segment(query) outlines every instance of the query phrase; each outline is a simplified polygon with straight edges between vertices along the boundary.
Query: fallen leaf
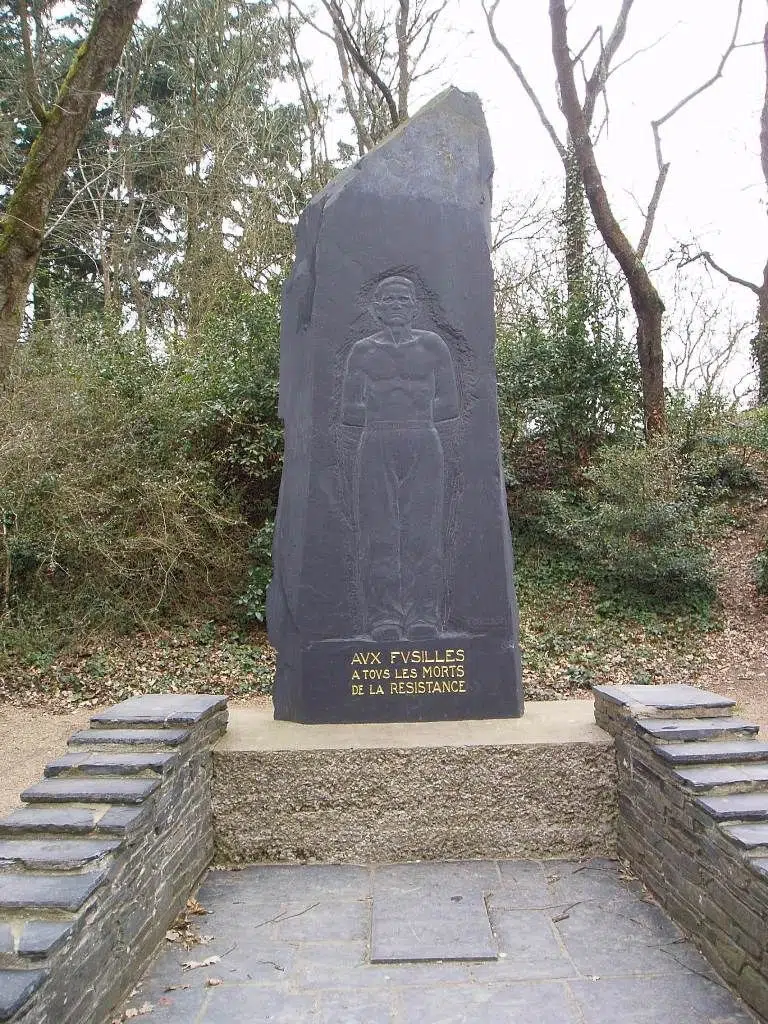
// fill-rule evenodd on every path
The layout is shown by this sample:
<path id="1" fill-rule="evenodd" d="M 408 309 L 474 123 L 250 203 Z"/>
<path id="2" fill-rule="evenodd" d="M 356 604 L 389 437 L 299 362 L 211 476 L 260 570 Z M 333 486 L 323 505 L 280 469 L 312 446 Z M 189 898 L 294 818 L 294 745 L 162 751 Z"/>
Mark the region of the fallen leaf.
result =
<path id="1" fill-rule="evenodd" d="M 206 958 L 207 959 L 200 961 L 189 961 L 181 964 L 181 970 L 185 971 L 211 966 L 221 961 L 221 957 L 217 955 Z"/>

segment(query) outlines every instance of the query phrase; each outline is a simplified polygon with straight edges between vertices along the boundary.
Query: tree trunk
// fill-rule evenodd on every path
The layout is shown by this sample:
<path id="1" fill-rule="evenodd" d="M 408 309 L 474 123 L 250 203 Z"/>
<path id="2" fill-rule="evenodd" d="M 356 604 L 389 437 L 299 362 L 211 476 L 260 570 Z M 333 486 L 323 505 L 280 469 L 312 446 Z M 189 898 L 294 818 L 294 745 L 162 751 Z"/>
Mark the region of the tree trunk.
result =
<path id="1" fill-rule="evenodd" d="M 75 153 L 94 110 L 106 78 L 116 65 L 129 36 L 140 5 L 140 0 L 101 0 L 87 39 L 77 52 L 52 106 L 45 114 L 38 134 L 30 149 L 23 171 L 0 223 L 0 385 L 7 378 L 20 333 L 26 299 L 41 249 L 48 212 L 61 178 Z"/>
<path id="2" fill-rule="evenodd" d="M 665 431 L 666 425 L 663 378 L 662 321 L 663 303 L 645 268 L 612 212 L 595 157 L 583 110 L 578 97 L 567 36 L 567 18 L 565 0 L 550 0 L 550 17 L 552 29 L 552 48 L 561 96 L 561 101 L 590 208 L 601 236 L 619 264 L 627 282 L 633 307 L 638 321 L 637 340 L 642 386 L 645 425 L 648 436 Z"/>
<path id="3" fill-rule="evenodd" d="M 758 304 L 757 331 L 752 343 L 753 356 L 758 375 L 758 405 L 768 405 L 768 261 L 765 266 L 761 285 L 756 289 Z"/>
<path id="4" fill-rule="evenodd" d="M 584 311 L 585 279 L 586 217 L 584 189 L 577 159 L 573 147 L 570 146 L 564 163 L 565 183 L 564 213 L 566 281 L 567 291 L 568 325 L 570 331 L 578 330 L 582 336 L 585 332 Z"/>

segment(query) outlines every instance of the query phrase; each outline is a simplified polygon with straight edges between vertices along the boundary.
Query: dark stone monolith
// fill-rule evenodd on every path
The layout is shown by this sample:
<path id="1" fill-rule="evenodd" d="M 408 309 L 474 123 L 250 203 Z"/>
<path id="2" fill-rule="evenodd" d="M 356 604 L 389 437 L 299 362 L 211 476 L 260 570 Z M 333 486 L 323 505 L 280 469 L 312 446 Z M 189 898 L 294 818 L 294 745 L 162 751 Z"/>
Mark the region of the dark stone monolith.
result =
<path id="1" fill-rule="evenodd" d="M 521 671 L 511 543 L 500 457 L 494 352 L 493 283 L 489 247 L 493 163 L 489 137 L 478 97 L 450 88 L 312 199 L 298 224 L 296 263 L 283 295 L 279 412 L 285 423 L 285 459 L 274 540 L 274 574 L 268 597 L 268 630 L 279 655 L 274 694 L 275 718 L 311 723 L 398 721 L 511 717 L 522 715 Z"/>

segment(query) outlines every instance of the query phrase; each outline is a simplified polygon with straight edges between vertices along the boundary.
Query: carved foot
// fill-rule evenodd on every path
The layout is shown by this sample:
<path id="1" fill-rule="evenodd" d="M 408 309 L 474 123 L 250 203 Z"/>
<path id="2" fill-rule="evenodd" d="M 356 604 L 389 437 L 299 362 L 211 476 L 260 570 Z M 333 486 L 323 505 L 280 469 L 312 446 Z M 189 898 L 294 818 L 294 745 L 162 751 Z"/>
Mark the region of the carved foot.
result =
<path id="1" fill-rule="evenodd" d="M 374 640 L 378 642 L 382 642 L 395 641 L 401 639 L 401 631 L 399 627 L 396 623 L 385 622 L 378 624 L 371 629 L 371 635 Z"/>
<path id="2" fill-rule="evenodd" d="M 421 640 L 430 639 L 436 637 L 438 632 L 436 626 L 432 623 L 421 621 L 412 623 L 408 630 L 408 638 L 414 640 Z"/>

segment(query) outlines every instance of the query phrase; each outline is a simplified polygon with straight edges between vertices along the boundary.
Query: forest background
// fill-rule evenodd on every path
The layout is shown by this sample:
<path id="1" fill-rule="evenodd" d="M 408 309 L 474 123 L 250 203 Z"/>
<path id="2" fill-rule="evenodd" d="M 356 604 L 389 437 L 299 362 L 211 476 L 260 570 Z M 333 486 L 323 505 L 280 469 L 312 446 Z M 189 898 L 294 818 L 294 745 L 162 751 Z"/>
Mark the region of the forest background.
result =
<path id="1" fill-rule="evenodd" d="M 14 325 L 0 325 L 0 690 L 11 701 L 101 702 L 141 691 L 205 688 L 246 696 L 269 691 L 274 660 L 262 627 L 282 451 L 277 405 L 280 290 L 293 258 L 293 225 L 305 204 L 333 175 L 373 147 L 444 81 L 451 38 L 470 29 L 490 41 L 509 92 L 517 90 L 555 161 L 538 186 L 514 191 L 514 168 L 500 164 L 493 233 L 498 334 L 497 357 L 502 447 L 515 549 L 528 696 L 548 698 L 578 692 L 594 682 L 695 679 L 725 627 L 716 553 L 735 529 L 748 530 L 763 549 L 768 419 L 768 246 L 761 227 L 744 247 L 757 255 L 752 277 L 717 252 L 717 203 L 712 202 L 700 235 L 665 232 L 664 203 L 680 195 L 670 160 L 677 120 L 692 113 L 705 125 L 718 90 L 739 61 L 766 61 L 761 0 L 732 0 L 716 52 L 700 79 L 669 80 L 667 101 L 641 138 L 621 133 L 620 80 L 664 43 L 665 35 L 632 37 L 632 19 L 656 0 L 592 0 L 567 13 L 561 0 L 540 6 L 549 46 L 529 54 L 516 29 L 514 3 L 458 0 L 275 0 L 165 0 L 138 15 L 129 0 L 66 4 L 24 0 L 0 11 L 0 298 L 10 310 L 12 233 L 35 217 L 35 145 L 54 130 L 68 87 L 106 9 L 121 9 L 130 35 L 99 90 L 100 98 L 54 182 Z M 768 183 L 768 108 L 758 92 L 742 98 L 753 119 L 754 182 L 747 196 L 762 227 Z M 649 194 L 621 207 L 631 189 L 610 153 L 617 136 L 626 165 L 647 161 Z M 768 589 L 768 552 L 760 550 L 743 570 L 745 601 Z M 496 158 L 520 143 L 513 120 Z M 743 183 L 722 179 L 720 189 L 743 192 Z M 29 219 L 17 215 L 26 189 Z M 696 46 L 695 24 L 683 44 Z"/>

